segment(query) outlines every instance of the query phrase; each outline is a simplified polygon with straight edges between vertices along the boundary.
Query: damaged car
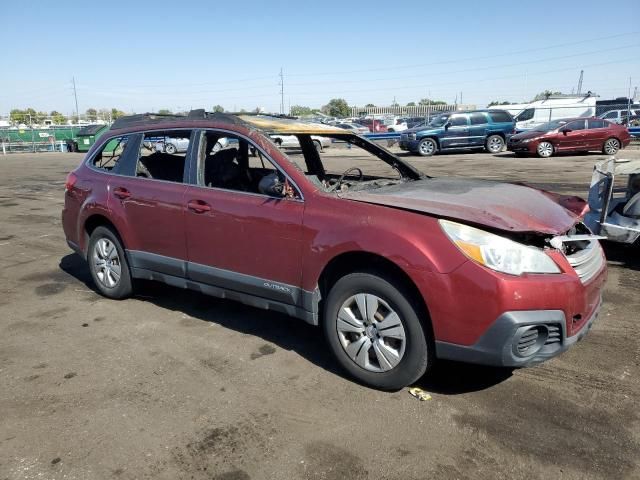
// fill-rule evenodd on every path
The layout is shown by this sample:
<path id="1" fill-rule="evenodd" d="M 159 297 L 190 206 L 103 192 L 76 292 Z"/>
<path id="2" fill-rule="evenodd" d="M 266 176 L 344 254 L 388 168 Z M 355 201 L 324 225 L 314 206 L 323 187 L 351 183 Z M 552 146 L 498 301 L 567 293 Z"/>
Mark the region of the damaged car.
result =
<path id="1" fill-rule="evenodd" d="M 611 241 L 630 244 L 638 243 L 640 235 L 640 160 L 628 160 L 611 158 L 595 164 L 588 197 L 589 211 L 585 217 L 585 222 L 593 232 Z"/>
<path id="2" fill-rule="evenodd" d="M 96 289 L 106 297 L 120 300 L 132 295 L 137 279 L 153 280 L 293 316 L 319 327 L 334 358 L 358 382 L 389 391 L 411 384 L 431 369 L 438 358 L 497 366 L 522 367 L 536 364 L 566 351 L 589 331 L 598 315 L 606 272 L 605 259 L 598 240 L 582 221 L 588 205 L 580 198 L 560 195 L 522 185 L 467 179 L 429 177 L 377 144 L 340 128 L 263 115 L 233 115 L 197 110 L 186 116 L 137 115 L 118 119 L 67 178 L 62 222 L 68 245 L 86 260 Z M 144 149 L 145 140 L 162 136 L 189 138 L 188 151 L 174 154 Z M 335 148 L 321 156 L 314 143 L 314 136 L 349 144 L 351 148 Z M 284 153 L 272 140 L 275 135 L 294 135 L 301 148 Z"/>

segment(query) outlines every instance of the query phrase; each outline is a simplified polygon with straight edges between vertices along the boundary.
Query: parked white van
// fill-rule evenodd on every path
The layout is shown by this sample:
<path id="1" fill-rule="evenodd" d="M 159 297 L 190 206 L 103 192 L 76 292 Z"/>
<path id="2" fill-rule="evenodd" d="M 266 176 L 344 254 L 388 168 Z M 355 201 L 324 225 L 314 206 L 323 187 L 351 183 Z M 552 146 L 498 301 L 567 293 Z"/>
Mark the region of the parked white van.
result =
<path id="1" fill-rule="evenodd" d="M 516 125 L 515 127 L 517 132 L 529 130 L 550 121 L 566 118 L 583 117 L 588 117 L 595 116 L 596 108 L 596 96 L 592 95 L 561 95 L 556 96 L 550 96 L 543 100 L 536 101 L 531 103 L 515 117 Z"/>

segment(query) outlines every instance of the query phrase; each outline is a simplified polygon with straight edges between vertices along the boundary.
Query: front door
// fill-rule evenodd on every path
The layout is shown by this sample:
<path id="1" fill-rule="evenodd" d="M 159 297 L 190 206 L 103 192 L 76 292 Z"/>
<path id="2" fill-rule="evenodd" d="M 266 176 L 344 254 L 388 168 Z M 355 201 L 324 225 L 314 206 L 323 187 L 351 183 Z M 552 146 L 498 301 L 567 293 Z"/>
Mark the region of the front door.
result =
<path id="1" fill-rule="evenodd" d="M 469 144 L 469 123 L 468 116 L 463 114 L 455 114 L 450 116 L 447 123 L 442 137 L 440 143 L 442 149 L 466 148 Z"/>
<path id="2" fill-rule="evenodd" d="M 586 131 L 585 126 L 586 120 L 583 119 L 570 122 L 560 129 L 557 142 L 557 146 L 558 150 L 573 150 L 588 149 L 586 142 Z"/>
<path id="3" fill-rule="evenodd" d="M 288 304 L 298 304 L 301 284 L 301 237 L 304 203 L 299 194 L 291 197 L 281 196 L 266 192 L 263 180 L 266 175 L 285 177 L 255 145 L 243 138 L 213 130 L 202 132 L 197 179 L 187 189 L 184 199 L 189 278 L 195 281 Z M 216 143 L 228 144 L 224 148 L 216 150 Z M 257 153 L 255 157 L 249 155 L 254 148 Z M 229 142 L 219 142 L 219 138 L 226 138 Z"/>

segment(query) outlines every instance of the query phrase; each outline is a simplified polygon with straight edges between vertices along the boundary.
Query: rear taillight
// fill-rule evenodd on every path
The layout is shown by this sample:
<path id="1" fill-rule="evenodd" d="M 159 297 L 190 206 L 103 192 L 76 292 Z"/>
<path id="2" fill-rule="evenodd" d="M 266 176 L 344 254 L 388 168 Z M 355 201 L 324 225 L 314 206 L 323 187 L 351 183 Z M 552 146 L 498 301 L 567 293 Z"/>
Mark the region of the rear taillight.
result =
<path id="1" fill-rule="evenodd" d="M 70 173 L 69 173 L 66 179 L 65 186 L 65 190 L 66 192 L 72 190 L 77 180 L 77 176 L 72 172 Z"/>

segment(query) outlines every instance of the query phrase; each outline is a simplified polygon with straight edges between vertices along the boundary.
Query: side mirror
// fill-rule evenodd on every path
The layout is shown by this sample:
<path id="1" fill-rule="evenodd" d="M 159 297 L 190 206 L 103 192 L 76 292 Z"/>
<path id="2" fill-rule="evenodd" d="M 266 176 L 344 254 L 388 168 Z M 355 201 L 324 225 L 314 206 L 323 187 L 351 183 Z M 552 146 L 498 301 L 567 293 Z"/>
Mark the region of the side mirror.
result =
<path id="1" fill-rule="evenodd" d="M 565 136 L 568 132 L 569 133 L 573 131 L 570 129 L 563 129 L 562 132 Z"/>
<path id="2" fill-rule="evenodd" d="M 450 122 L 446 122 L 444 126 L 445 130 L 449 129 L 451 127 L 451 123 Z"/>

